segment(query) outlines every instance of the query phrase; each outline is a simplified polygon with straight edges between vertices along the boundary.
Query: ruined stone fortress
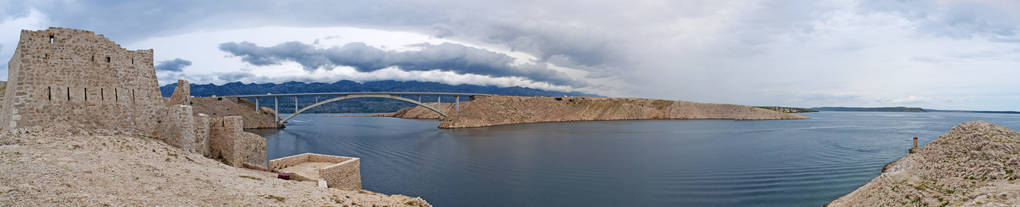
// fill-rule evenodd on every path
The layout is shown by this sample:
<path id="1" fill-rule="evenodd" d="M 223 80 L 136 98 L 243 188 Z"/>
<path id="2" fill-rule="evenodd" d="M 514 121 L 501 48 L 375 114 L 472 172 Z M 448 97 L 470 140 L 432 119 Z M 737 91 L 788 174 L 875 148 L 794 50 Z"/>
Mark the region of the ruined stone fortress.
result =
<path id="1" fill-rule="evenodd" d="M 0 112 L 0 127 L 6 130 L 63 125 L 81 129 L 97 129 L 160 139 L 169 144 L 201 153 L 208 157 L 222 160 L 236 167 L 266 168 L 265 139 L 260 136 L 243 131 L 243 119 L 237 116 L 212 117 L 193 111 L 187 82 L 182 80 L 171 99 L 161 97 L 153 63 L 153 50 L 127 50 L 103 36 L 89 31 L 63 28 L 50 28 L 46 30 L 34 31 L 23 30 L 16 51 L 9 62 L 8 85 Z"/>

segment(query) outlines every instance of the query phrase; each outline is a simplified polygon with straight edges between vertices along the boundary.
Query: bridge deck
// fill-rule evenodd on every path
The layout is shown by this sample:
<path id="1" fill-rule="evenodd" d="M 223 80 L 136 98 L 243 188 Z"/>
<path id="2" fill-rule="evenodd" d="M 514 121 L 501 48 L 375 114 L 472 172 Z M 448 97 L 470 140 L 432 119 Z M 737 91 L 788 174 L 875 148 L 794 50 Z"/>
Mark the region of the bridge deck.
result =
<path id="1" fill-rule="evenodd" d="M 411 95 L 434 96 L 489 96 L 494 94 L 466 93 L 437 92 L 325 92 L 323 93 L 300 93 L 278 94 L 269 94 L 247 95 L 240 95 L 226 96 L 229 97 L 250 98 L 267 97 L 282 97 L 305 96 L 333 96 L 356 95 L 373 95 L 377 94 L 396 95 Z"/>

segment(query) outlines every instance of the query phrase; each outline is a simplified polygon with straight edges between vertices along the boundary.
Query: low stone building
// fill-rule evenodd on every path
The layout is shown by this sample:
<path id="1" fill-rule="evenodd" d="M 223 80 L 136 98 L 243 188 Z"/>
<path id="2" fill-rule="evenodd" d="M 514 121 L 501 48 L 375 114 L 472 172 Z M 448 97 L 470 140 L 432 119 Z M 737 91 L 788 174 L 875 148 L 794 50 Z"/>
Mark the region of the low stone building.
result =
<path id="1" fill-rule="evenodd" d="M 305 153 L 277 159 L 270 160 L 268 164 L 269 169 L 277 172 L 290 173 L 293 178 L 297 180 L 315 181 L 326 182 L 326 187 L 344 189 L 361 189 L 362 185 L 360 173 L 360 159 L 353 157 L 335 156 L 310 153 Z"/>

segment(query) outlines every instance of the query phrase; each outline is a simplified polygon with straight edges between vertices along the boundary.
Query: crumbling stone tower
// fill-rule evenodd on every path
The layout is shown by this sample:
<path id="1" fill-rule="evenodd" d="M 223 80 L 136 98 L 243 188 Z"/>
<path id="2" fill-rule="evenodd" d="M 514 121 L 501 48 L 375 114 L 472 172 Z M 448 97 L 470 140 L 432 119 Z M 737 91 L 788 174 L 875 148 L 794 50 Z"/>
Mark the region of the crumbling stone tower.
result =
<path id="1" fill-rule="evenodd" d="M 103 36 L 89 31 L 63 28 L 50 28 L 46 30 L 34 31 L 23 30 L 16 50 L 9 63 L 8 86 L 0 115 L 0 127 L 7 130 L 34 126 L 44 126 L 63 123 L 71 126 L 93 129 L 105 129 L 124 130 L 142 135 L 156 136 L 159 122 L 158 112 L 166 110 L 165 104 L 161 98 L 153 64 L 153 50 L 127 50 Z"/>

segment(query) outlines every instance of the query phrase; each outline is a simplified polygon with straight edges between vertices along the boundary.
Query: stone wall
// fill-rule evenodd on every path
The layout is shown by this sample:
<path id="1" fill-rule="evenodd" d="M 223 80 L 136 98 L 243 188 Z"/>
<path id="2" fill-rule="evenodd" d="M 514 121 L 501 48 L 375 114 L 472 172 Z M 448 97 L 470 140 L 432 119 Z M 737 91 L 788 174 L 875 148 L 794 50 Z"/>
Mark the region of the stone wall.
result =
<path id="1" fill-rule="evenodd" d="M 243 125 L 241 117 L 231 116 L 230 117 L 214 118 L 210 119 L 210 134 L 208 144 L 209 142 L 210 157 L 217 159 L 220 159 L 233 166 L 237 167 L 241 166 L 240 158 L 241 160 L 240 152 L 236 150 L 235 145 L 236 138 L 239 137 L 241 132 L 243 132 L 241 128 Z"/>
<path id="2" fill-rule="evenodd" d="M 159 138 L 165 142 L 176 147 L 192 151 L 196 151 L 196 133 L 195 124 L 191 106 L 183 105 L 175 105 L 169 107 L 160 125 L 159 134 Z"/>
<path id="3" fill-rule="evenodd" d="M 168 105 L 190 105 L 190 85 L 188 81 L 184 79 L 179 79 L 178 84 L 168 101 Z"/>
<path id="4" fill-rule="evenodd" d="M 239 156 L 240 154 L 242 164 L 247 164 L 253 166 L 257 166 L 260 168 L 265 168 L 267 163 L 266 150 L 266 139 L 263 137 L 256 134 L 242 131 L 236 141 L 236 146 L 239 146 L 238 150 L 240 151 Z"/>
<path id="5" fill-rule="evenodd" d="M 152 137 L 156 136 L 160 113 L 166 109 L 159 92 L 153 65 L 153 50 L 127 50 L 103 36 L 89 31 L 61 28 L 50 28 L 46 30 L 34 31 L 23 30 L 15 52 L 8 64 L 8 85 L 0 114 L 0 124 L 5 130 L 35 126 L 45 126 L 60 123 L 87 129 L 115 129 Z"/>
<path id="6" fill-rule="evenodd" d="M 329 156 L 316 154 L 312 154 L 309 160 L 315 162 L 325 162 L 320 160 L 324 158 L 328 159 L 343 158 L 347 158 L 335 165 L 320 169 L 319 174 L 322 179 L 326 180 L 327 186 L 331 188 L 348 189 L 361 189 L 362 185 L 360 175 L 360 159 L 347 157 Z"/>
<path id="7" fill-rule="evenodd" d="M 194 141 L 194 145 L 193 145 L 197 152 L 207 157 L 212 157 L 209 153 L 209 148 L 210 124 L 210 118 L 207 114 L 198 113 L 197 115 L 193 116 L 194 120 L 194 135 L 195 133 Z"/>
<path id="8" fill-rule="evenodd" d="M 238 167 L 242 167 L 246 163 L 253 166 L 266 167 L 266 139 L 258 135 L 243 131 L 243 122 L 242 117 L 236 116 L 228 116 L 220 118 L 213 118 L 210 120 L 209 135 L 209 157 L 220 159 L 233 166 Z"/>
<path id="9" fill-rule="evenodd" d="M 267 167 L 271 170 L 275 171 L 300 164 L 306 162 L 318 162 L 337 163 L 318 170 L 319 178 L 325 180 L 328 187 L 332 188 L 347 189 L 361 189 L 362 185 L 360 174 L 360 159 L 353 157 L 335 156 L 310 153 L 301 154 L 275 159 L 269 161 Z M 311 178 L 306 178 L 299 175 L 297 179 L 306 180 L 311 180 Z"/>

